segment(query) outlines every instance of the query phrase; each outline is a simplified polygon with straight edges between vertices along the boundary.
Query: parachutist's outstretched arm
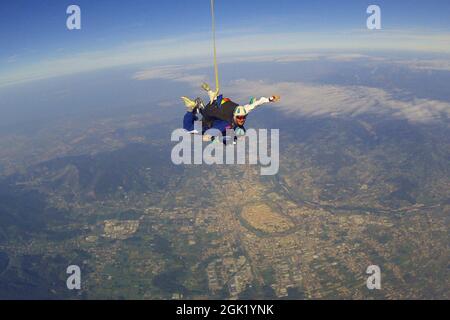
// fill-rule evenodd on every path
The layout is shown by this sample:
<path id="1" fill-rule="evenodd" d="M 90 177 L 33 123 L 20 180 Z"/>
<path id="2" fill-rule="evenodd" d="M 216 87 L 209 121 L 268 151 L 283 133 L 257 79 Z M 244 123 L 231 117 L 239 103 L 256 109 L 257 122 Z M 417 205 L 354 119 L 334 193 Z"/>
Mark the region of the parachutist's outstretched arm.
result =
<path id="1" fill-rule="evenodd" d="M 261 99 L 255 100 L 251 103 L 243 106 L 245 109 L 247 114 L 257 107 L 270 102 L 275 102 L 279 100 L 280 98 L 277 96 L 273 96 L 269 98 L 263 97 L 259 98 Z"/>

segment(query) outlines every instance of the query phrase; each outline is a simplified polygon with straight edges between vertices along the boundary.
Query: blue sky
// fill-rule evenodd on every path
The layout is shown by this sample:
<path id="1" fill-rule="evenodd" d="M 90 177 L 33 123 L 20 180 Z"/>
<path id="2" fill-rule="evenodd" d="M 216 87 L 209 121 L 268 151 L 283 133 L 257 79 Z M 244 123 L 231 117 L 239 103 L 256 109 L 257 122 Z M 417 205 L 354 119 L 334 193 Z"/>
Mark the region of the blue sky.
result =
<path id="1" fill-rule="evenodd" d="M 43 0 L 29 1 L 3 1 L 0 5 L 0 73 L 4 74 L 3 83 L 42 78 L 54 74 L 66 74 L 78 69 L 82 71 L 121 64 L 146 61 L 145 54 L 150 60 L 165 57 L 174 59 L 192 56 L 199 52 L 209 52 L 208 44 L 210 31 L 209 0 L 178 1 L 170 0 L 160 1 L 138 0 L 129 1 Z M 398 37 L 409 38 L 410 42 L 404 49 L 414 49 L 414 42 L 419 42 L 411 36 L 419 33 L 424 42 L 417 44 L 417 48 L 437 50 L 440 42 L 445 48 L 448 38 L 443 41 L 438 37 L 450 34 L 450 1 L 442 0 L 421 1 L 413 0 L 368 1 L 362 0 L 335 1 L 261 0 L 216 0 L 217 24 L 221 53 L 232 53 L 231 47 L 242 47 L 242 52 L 247 51 L 254 54 L 258 51 L 267 51 L 271 49 L 290 50 L 308 48 L 307 44 L 313 44 L 311 48 L 332 48 L 339 45 L 345 40 L 351 48 L 370 49 L 370 42 L 357 42 L 371 36 L 365 28 L 366 9 L 369 4 L 377 4 L 382 8 L 383 40 L 387 44 L 380 48 L 384 49 L 397 42 Z M 80 5 L 82 12 L 82 31 L 67 31 L 65 23 L 67 17 L 66 8 L 71 4 Z M 357 31 L 354 42 L 348 35 L 349 30 Z M 297 48 L 291 42 L 302 42 Z M 393 38 L 393 30 L 401 35 Z M 343 38 L 331 38 L 340 33 Z M 294 36 L 295 32 L 303 36 Z"/>

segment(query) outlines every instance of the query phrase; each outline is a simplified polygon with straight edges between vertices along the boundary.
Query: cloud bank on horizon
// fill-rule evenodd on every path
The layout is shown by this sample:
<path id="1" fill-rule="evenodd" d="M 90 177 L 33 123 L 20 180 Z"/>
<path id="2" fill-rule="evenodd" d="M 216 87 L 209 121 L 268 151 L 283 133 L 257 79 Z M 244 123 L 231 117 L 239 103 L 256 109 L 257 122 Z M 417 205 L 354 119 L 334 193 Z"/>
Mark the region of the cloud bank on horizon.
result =
<path id="1" fill-rule="evenodd" d="M 223 37 L 218 45 L 221 63 L 232 57 L 246 61 L 251 61 L 256 57 L 263 55 L 278 55 L 282 57 L 289 52 L 301 52 L 318 51 L 351 52 L 355 54 L 359 52 L 396 51 L 415 52 L 420 54 L 429 53 L 448 55 L 447 68 L 450 63 L 450 32 L 419 32 L 393 30 L 389 31 L 381 30 L 374 33 L 363 30 L 351 30 L 344 32 L 327 33 L 321 32 L 301 32 L 262 34 L 244 34 Z M 0 74 L 0 88 L 26 82 L 122 66 L 144 64 L 164 64 L 168 61 L 185 61 L 190 60 L 211 62 L 211 44 L 209 40 L 210 34 L 203 34 L 195 37 L 186 36 L 161 40 L 136 42 L 96 51 L 87 51 L 58 58 L 46 58 L 36 63 L 10 68 Z M 6 60 L 3 65 L 12 64 Z M 0 60 L 0 71 L 3 63 Z M 8 59 L 15 60 L 15 56 Z"/>
<path id="2" fill-rule="evenodd" d="M 314 84 L 300 81 L 294 82 L 281 81 L 275 82 L 257 80 L 239 79 L 223 84 L 223 92 L 232 92 L 234 101 L 247 101 L 250 96 L 267 96 L 273 94 L 282 95 L 282 100 L 278 106 L 273 107 L 290 116 L 315 117 L 331 116 L 336 117 L 355 117 L 368 114 L 386 116 L 393 118 L 404 119 L 413 122 L 428 123 L 450 119 L 450 102 L 433 99 L 426 99 L 403 94 L 401 98 L 397 95 L 381 88 L 353 85 L 346 85 Z M 253 57 L 252 61 L 263 62 L 285 63 L 303 61 L 315 61 L 322 59 L 336 62 L 362 60 L 403 65 L 412 69 L 427 70 L 446 70 L 450 72 L 448 60 L 429 60 L 419 61 L 415 59 L 407 60 L 391 60 L 381 57 L 341 53 L 343 54 L 303 54 L 280 57 L 269 56 L 261 57 Z M 139 71 L 134 74 L 133 79 L 141 81 L 161 79 L 187 83 L 193 88 L 198 88 L 201 82 L 207 80 L 205 76 L 199 73 L 208 64 L 195 64 L 186 66 L 178 65 L 160 66 Z M 226 63 L 232 63 L 243 59 L 229 59 Z"/>

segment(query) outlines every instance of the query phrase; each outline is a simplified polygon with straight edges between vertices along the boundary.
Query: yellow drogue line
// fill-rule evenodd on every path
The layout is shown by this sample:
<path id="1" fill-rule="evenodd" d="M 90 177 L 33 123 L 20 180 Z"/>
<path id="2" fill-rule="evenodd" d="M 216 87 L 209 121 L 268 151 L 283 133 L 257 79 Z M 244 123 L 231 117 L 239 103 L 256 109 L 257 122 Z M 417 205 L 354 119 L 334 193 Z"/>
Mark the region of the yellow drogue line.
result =
<path id="1" fill-rule="evenodd" d="M 216 88 L 216 92 L 219 92 L 220 88 L 219 81 L 219 77 L 217 59 L 216 40 L 215 21 L 215 17 L 214 0 L 211 0 L 211 4 L 212 24 L 213 37 L 214 57 L 214 66 L 215 76 Z"/>

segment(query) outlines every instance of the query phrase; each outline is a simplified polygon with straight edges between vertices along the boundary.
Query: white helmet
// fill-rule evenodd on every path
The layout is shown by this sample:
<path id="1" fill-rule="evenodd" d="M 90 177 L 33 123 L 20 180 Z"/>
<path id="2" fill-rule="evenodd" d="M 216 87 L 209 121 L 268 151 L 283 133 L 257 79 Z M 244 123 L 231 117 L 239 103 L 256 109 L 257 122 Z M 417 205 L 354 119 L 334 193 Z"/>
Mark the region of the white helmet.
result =
<path id="1" fill-rule="evenodd" d="M 239 116 L 247 116 L 247 112 L 245 108 L 241 106 L 239 106 L 235 109 L 234 114 L 234 116 L 235 118 Z"/>

